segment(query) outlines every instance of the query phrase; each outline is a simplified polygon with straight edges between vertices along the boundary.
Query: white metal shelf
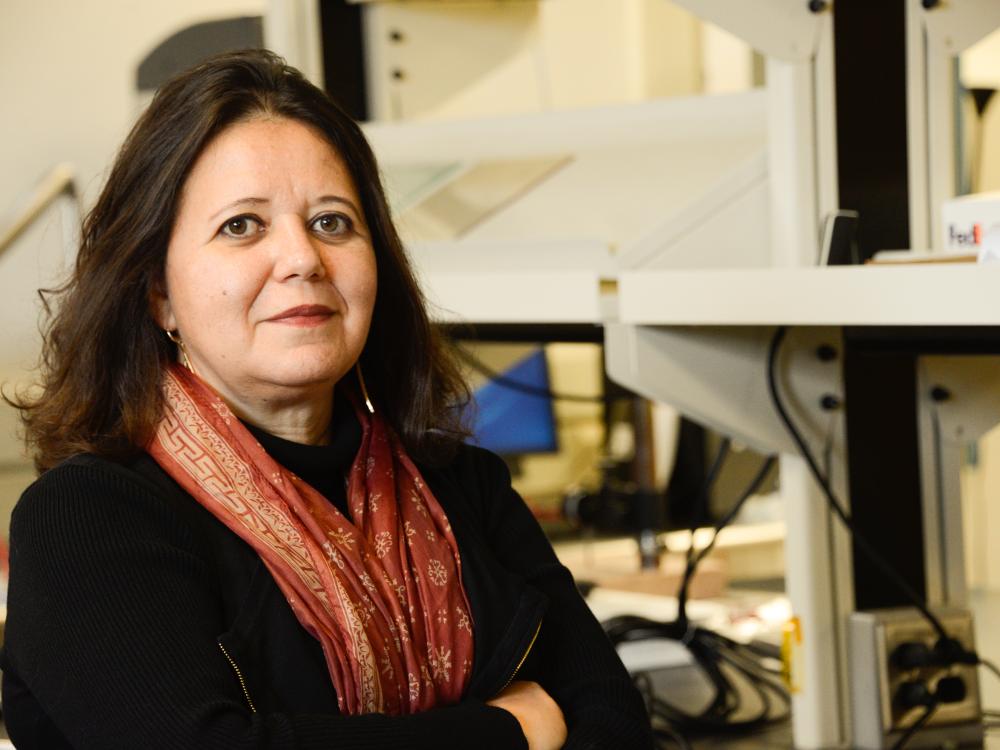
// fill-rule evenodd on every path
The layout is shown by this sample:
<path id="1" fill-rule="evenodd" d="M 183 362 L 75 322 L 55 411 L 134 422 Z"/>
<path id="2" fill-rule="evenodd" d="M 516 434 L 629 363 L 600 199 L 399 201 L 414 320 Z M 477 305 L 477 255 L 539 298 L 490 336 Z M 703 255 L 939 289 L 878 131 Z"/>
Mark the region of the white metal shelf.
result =
<path id="1" fill-rule="evenodd" d="M 759 326 L 772 325 L 859 326 L 1000 326 L 1000 267 L 959 264 L 928 264 L 912 266 L 857 266 L 853 267 L 701 270 L 648 270 L 623 272 L 618 279 L 619 322 L 640 325 L 692 325 Z"/>

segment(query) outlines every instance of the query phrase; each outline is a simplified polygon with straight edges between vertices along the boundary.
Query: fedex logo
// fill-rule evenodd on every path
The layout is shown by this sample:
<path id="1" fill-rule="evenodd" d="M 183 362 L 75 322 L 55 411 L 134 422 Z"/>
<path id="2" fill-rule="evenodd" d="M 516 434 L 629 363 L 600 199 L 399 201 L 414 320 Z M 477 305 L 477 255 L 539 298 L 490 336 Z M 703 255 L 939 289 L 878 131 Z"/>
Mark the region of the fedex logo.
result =
<path id="1" fill-rule="evenodd" d="M 955 224 L 949 224 L 948 231 L 949 245 L 954 246 L 980 246 L 982 238 L 982 228 L 980 223 L 974 223 L 969 230 L 964 232 L 959 230 Z"/>

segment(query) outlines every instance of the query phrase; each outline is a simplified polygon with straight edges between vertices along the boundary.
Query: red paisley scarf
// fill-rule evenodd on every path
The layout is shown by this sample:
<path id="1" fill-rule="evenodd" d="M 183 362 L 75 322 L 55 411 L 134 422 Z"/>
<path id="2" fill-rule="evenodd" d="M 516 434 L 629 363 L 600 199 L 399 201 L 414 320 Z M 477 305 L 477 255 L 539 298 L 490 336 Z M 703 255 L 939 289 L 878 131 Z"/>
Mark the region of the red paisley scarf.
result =
<path id="1" fill-rule="evenodd" d="M 175 363 L 164 376 L 164 414 L 148 450 L 160 466 L 190 494 L 258 552 L 304 628 L 321 642 L 341 711 L 347 714 L 380 713 L 407 714 L 458 701 L 468 681 L 473 654 L 471 614 L 461 579 L 458 547 L 445 513 L 384 421 L 354 405 L 362 426 L 362 444 L 348 476 L 347 497 L 350 520 L 310 486 L 274 461 L 213 391 L 195 376 Z"/>

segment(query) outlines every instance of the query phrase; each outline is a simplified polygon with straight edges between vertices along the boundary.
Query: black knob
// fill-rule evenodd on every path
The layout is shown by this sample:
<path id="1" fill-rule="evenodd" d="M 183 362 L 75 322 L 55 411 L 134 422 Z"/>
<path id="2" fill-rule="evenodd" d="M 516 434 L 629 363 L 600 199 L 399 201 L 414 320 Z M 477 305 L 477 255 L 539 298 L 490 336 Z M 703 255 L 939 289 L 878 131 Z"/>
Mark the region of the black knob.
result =
<path id="1" fill-rule="evenodd" d="M 819 360 L 823 362 L 829 362 L 835 360 L 838 355 L 837 349 L 833 346 L 828 344 L 822 344 L 816 348 L 816 355 Z"/>
<path id="2" fill-rule="evenodd" d="M 918 669 L 931 665 L 934 661 L 931 649 L 927 644 L 918 642 L 908 642 L 899 645 L 893 652 L 891 658 L 892 663 L 899 669 L 906 670 Z"/>
<path id="3" fill-rule="evenodd" d="M 967 650 L 960 641 L 951 637 L 939 639 L 934 647 L 935 662 L 942 666 L 948 666 L 956 664 L 961 664 L 974 665 L 978 663 L 978 656 L 975 652 Z"/>
<path id="4" fill-rule="evenodd" d="M 940 4 L 940 0 L 922 0 L 922 5 L 924 9 L 928 10 L 932 9 L 936 7 Z"/>
<path id="5" fill-rule="evenodd" d="M 823 11 L 827 8 L 828 4 L 828 0 L 809 0 L 808 5 L 809 10 L 813 13 L 818 13 Z"/>
<path id="6" fill-rule="evenodd" d="M 949 400 L 951 397 L 951 393 L 947 388 L 938 385 L 931 388 L 930 396 L 933 401 L 940 403 Z"/>
<path id="7" fill-rule="evenodd" d="M 964 701 L 967 696 L 967 690 L 965 682 L 960 676 L 948 676 L 940 679 L 937 684 L 935 690 L 934 695 L 937 701 L 943 703 L 958 703 Z"/>
<path id="8" fill-rule="evenodd" d="M 924 682 L 915 680 L 905 682 L 900 685 L 897 691 L 896 696 L 897 703 L 904 708 L 913 708 L 919 706 L 926 706 L 935 702 L 935 698 L 928 689 Z"/>
<path id="9" fill-rule="evenodd" d="M 825 411 L 833 411 L 840 407 L 840 400 L 836 395 L 830 394 L 824 394 L 820 400 L 820 406 Z"/>

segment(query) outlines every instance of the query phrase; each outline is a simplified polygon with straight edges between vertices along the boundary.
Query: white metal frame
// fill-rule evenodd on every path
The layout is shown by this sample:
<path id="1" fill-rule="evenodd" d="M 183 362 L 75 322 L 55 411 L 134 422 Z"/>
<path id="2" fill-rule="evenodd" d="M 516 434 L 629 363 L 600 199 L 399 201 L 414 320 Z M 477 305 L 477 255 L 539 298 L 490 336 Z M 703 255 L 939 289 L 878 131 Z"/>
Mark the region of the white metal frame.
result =
<path id="1" fill-rule="evenodd" d="M 832 19 L 829 12 L 811 13 L 806 3 L 793 0 L 767 0 L 746 5 L 717 0 L 678 0 L 687 9 L 743 38 L 767 57 L 766 79 L 768 96 L 768 173 L 770 188 L 772 265 L 781 268 L 810 267 L 817 263 L 823 217 L 837 209 L 835 98 Z M 785 586 L 803 634 L 792 714 L 793 732 L 797 748 L 839 747 L 848 741 L 850 724 L 847 675 L 847 618 L 853 603 L 850 542 L 843 530 L 832 524 L 823 499 L 803 461 L 787 448 L 781 458 L 782 492 L 785 500 L 787 569 Z M 637 281 L 635 274 L 621 277 L 621 320 L 629 319 L 631 299 L 626 290 Z M 702 287 L 700 297 L 724 309 L 730 297 L 707 294 Z M 744 290 L 754 283 L 749 276 L 736 281 Z M 760 353 L 754 362 L 759 370 L 764 360 Z"/>
<path id="2" fill-rule="evenodd" d="M 0 257 L 29 228 L 42 216 L 49 207 L 61 199 L 64 213 L 63 229 L 64 235 L 63 242 L 66 260 L 71 261 L 75 256 L 77 240 L 75 227 L 79 226 L 82 214 L 79 202 L 75 179 L 75 171 L 70 164 L 63 163 L 55 166 L 34 189 L 23 205 L 4 225 L 0 225 Z"/>
<path id="3" fill-rule="evenodd" d="M 313 83 L 322 88 L 324 82 L 319 0 L 267 0 L 263 21 L 264 41 L 267 48 L 283 56 L 288 63 L 297 68 Z"/>
<path id="4" fill-rule="evenodd" d="M 609 333 L 608 371 L 642 367 L 636 359 L 643 336 L 691 337 L 663 324 L 765 325 L 770 324 L 982 324 L 994 320 L 996 274 L 981 268 L 890 269 L 892 288 L 914 295 L 911 306 L 887 297 L 884 269 L 781 270 L 814 265 L 821 218 L 837 208 L 832 25 L 828 14 L 789 23 L 789 15 L 806 5 L 775 0 L 755 5 L 756 16 L 736 14 L 725 0 L 679 0 L 691 10 L 741 36 L 768 55 L 769 149 L 774 271 L 623 273 L 620 279 L 620 321 L 640 325 L 628 333 L 629 352 L 614 344 L 615 329 Z M 831 524 L 813 480 L 799 457 L 782 456 L 782 491 L 787 494 L 787 591 L 803 630 L 802 676 L 793 706 L 793 730 L 796 748 L 843 747 L 851 742 L 851 706 L 847 654 L 847 617 L 853 609 L 850 541 L 845 531 Z M 907 8 L 908 96 L 911 237 L 916 248 L 941 247 L 939 207 L 955 193 L 954 55 L 1000 24 L 1000 3 L 949 3 L 927 12 L 918 0 L 909 0 Z M 990 388 L 969 388 L 969 361 L 922 359 L 921 384 L 948 377 L 966 387 L 958 406 L 948 407 L 922 400 L 919 414 L 924 455 L 938 458 L 922 465 L 929 601 L 933 604 L 963 604 L 965 597 L 961 510 L 957 497 L 958 446 L 952 431 L 946 440 L 939 427 L 947 415 L 970 436 L 971 407 L 980 406 L 979 418 L 995 423 L 1000 411 L 983 406 Z M 705 359 L 695 363 L 672 341 L 664 344 L 663 359 L 677 359 L 694 379 L 713 369 Z M 847 498 L 842 460 L 833 480 L 841 498 Z M 755 433 L 761 437 L 769 420 L 757 422 Z M 857 303 L 843 312 L 844 298 Z M 670 306 L 677 315 L 650 307 Z M 799 44 L 789 43 L 788 34 L 798 35 Z M 658 322 L 656 334 L 642 332 Z M 728 417 L 730 430 L 740 421 Z M 970 371 L 983 378 L 981 366 Z M 759 352 L 755 366 L 764 366 Z M 956 290 L 952 299 L 943 290 Z"/>
<path id="5" fill-rule="evenodd" d="M 773 268 L 766 271 L 663 271 L 647 269 L 623 270 L 618 279 L 619 322 L 607 325 L 607 366 L 612 376 L 653 397 L 678 404 L 730 433 L 739 419 L 749 443 L 760 442 L 782 449 L 782 488 L 786 495 L 788 592 L 804 633 L 799 690 L 794 698 L 793 727 L 796 748 L 845 747 L 850 741 L 850 708 L 846 646 L 847 616 L 853 607 L 850 542 L 843 530 L 833 525 L 815 484 L 766 405 L 762 377 L 767 337 L 773 325 L 792 323 L 815 326 L 854 324 L 1000 324 L 995 308 L 996 273 L 987 269 L 815 269 L 822 219 L 837 206 L 835 101 L 832 14 L 810 12 L 805 0 L 755 0 L 754 4 L 720 0 L 674 0 L 677 4 L 739 36 L 767 56 L 767 120 Z M 939 206 L 955 193 L 954 56 L 1000 24 L 1000 4 L 993 0 L 962 0 L 925 10 L 919 0 L 907 0 L 908 137 L 911 239 L 917 249 L 940 248 Z M 943 382 L 965 396 L 953 405 L 921 403 L 921 435 L 933 436 L 933 414 L 936 410 L 939 439 L 926 449 L 938 451 L 940 461 L 925 468 L 924 485 L 942 488 L 933 502 L 925 502 L 930 599 L 961 604 L 965 595 L 960 537 L 951 467 L 957 456 L 958 428 L 966 438 L 982 426 L 971 422 L 968 403 L 980 408 L 978 419 L 992 419 L 998 408 L 970 378 L 987 370 L 926 357 L 921 361 L 921 385 Z M 791 393 L 842 392 L 838 377 L 818 367 L 808 355 L 815 337 L 832 335 L 820 327 L 792 331 L 781 362 L 781 374 Z M 460 123 L 418 126 L 393 146 L 400 158 L 425 159 L 435 151 L 450 159 L 462 148 Z M 525 128 L 544 153 L 552 153 L 547 138 L 566 149 L 566 129 L 531 118 L 500 121 L 511 156 L 526 156 L 517 128 Z M 805 399 L 795 411 L 815 441 L 823 416 Z M 493 322 L 494 311 L 477 309 L 474 299 L 450 307 L 459 317 Z M 609 137 L 633 139 L 639 125 L 626 118 L 607 127 Z M 309 0 L 272 0 L 268 13 L 287 16 Z M 833 484 L 840 497 L 846 497 L 843 460 L 834 460 Z M 823 301 L 847 297 L 859 303 L 834 315 Z M 291 33 L 280 34 L 291 46 L 278 48 L 301 65 Z M 842 453 L 843 426 L 834 424 L 834 456 Z M 458 274 L 451 280 L 468 292 L 473 281 Z M 675 375 L 669 394 L 663 390 L 665 368 Z M 602 276 L 594 274 L 578 282 L 588 288 Z M 693 329 L 698 325 L 730 326 L 728 330 Z M 381 132 L 373 125 L 368 134 L 377 142 Z M 900 293 L 894 299 L 883 294 L 888 287 Z M 712 377 L 729 382 L 712 388 Z M 875 283 L 881 294 L 865 294 Z"/>

